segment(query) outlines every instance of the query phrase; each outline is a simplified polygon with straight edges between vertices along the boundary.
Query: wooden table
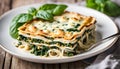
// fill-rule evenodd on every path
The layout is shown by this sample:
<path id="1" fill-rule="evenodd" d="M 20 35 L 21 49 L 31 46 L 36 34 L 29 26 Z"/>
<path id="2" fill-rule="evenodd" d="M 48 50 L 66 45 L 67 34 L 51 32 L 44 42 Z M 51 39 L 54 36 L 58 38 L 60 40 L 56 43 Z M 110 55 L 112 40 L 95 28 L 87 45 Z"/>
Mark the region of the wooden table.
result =
<path id="1" fill-rule="evenodd" d="M 79 61 L 67 63 L 55 64 L 48 64 L 36 63 L 30 62 L 23 60 L 20 59 L 16 57 L 9 54 L 0 48 L 0 69 L 83 69 L 89 65 L 83 62 L 84 61 Z M 0 15 L 1 15 L 10 10 L 14 8 L 15 8 L 26 5 L 31 4 L 45 2 L 49 1 L 47 0 L 0 0 Z M 52 1 L 59 2 L 57 1 L 61 2 L 74 3 L 82 1 L 80 0 L 54 0 Z"/>

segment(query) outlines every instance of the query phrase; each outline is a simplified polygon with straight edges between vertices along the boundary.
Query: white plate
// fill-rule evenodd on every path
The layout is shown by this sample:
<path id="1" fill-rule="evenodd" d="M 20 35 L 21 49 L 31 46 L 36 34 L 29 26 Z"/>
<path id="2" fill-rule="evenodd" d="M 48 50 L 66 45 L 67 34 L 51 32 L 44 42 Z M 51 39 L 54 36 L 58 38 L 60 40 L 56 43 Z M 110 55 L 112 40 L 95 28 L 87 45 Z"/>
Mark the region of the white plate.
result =
<path id="1" fill-rule="evenodd" d="M 80 60 L 93 56 L 102 52 L 108 49 L 109 48 L 116 42 L 117 38 L 117 37 L 107 42 L 103 43 L 100 45 L 89 51 L 82 54 L 79 54 L 75 56 L 67 58 L 42 58 L 38 56 L 34 56 L 34 55 L 27 52 L 22 51 L 17 48 L 13 45 L 14 40 L 15 41 L 9 34 L 9 29 L 10 23 L 13 17 L 20 13 L 25 12 L 27 12 L 27 9 L 30 7 L 38 7 L 42 4 L 33 4 L 35 5 L 30 5 L 14 9 L 8 12 L 1 16 L 0 21 L 0 40 L 1 48 L 2 48 L 9 53 L 20 58 L 24 60 L 35 62 L 42 63 L 59 63 L 68 62 Z M 92 16 L 96 18 L 97 19 L 96 28 L 97 28 L 96 30 L 98 34 L 97 33 L 97 38 L 104 38 L 109 36 L 118 32 L 118 30 L 116 26 L 112 20 L 110 18 L 103 14 L 99 12 L 85 7 L 81 7 L 76 5 L 66 4 L 70 7 L 67 8 L 67 10 L 77 12 L 88 16 Z"/>

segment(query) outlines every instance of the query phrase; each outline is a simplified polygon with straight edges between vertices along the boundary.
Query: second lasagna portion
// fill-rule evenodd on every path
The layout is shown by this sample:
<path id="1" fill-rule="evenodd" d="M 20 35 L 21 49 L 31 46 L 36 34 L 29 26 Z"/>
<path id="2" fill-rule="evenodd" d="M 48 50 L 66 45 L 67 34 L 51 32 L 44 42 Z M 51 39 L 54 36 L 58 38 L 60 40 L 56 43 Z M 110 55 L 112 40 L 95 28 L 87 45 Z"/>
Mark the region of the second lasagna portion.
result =
<path id="1" fill-rule="evenodd" d="M 72 56 L 83 52 L 87 49 L 95 42 L 95 18 L 94 18 L 90 16 L 85 16 L 77 13 L 71 12 L 65 11 L 67 12 L 63 12 L 65 13 L 59 16 L 55 16 L 54 19 L 55 20 L 51 22 L 38 19 L 35 19 L 31 21 L 26 23 L 17 30 L 19 30 L 19 34 L 18 41 L 19 39 L 18 47 L 23 46 L 28 49 L 30 49 L 33 54 L 42 56 L 51 57 L 55 57 Z"/>

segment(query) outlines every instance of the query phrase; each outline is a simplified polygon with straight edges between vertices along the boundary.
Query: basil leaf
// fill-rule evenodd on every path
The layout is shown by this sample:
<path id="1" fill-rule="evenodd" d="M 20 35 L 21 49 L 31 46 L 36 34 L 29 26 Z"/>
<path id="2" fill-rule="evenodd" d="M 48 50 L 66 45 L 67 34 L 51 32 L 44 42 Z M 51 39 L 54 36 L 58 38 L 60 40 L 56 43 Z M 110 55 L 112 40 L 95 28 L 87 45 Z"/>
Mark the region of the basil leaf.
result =
<path id="1" fill-rule="evenodd" d="M 111 1 L 109 0 L 94 0 L 95 2 L 95 3 L 99 4 L 104 3 L 107 1 Z"/>
<path id="2" fill-rule="evenodd" d="M 55 8 L 56 8 L 57 5 L 55 4 L 46 4 L 42 5 L 39 9 L 40 10 L 51 10 Z"/>
<path id="3" fill-rule="evenodd" d="M 67 7 L 67 5 L 59 5 L 54 9 L 53 14 L 56 15 L 61 15 Z"/>
<path id="4" fill-rule="evenodd" d="M 48 12 L 43 10 L 39 10 L 36 15 L 37 18 L 40 18 L 46 20 L 52 21 L 53 19 L 53 15 Z"/>
<path id="5" fill-rule="evenodd" d="M 28 13 L 34 16 L 34 14 L 35 16 L 37 12 L 36 8 L 32 7 L 28 9 Z"/>
<path id="6" fill-rule="evenodd" d="M 91 8 L 96 9 L 97 7 L 97 3 L 96 5 L 95 0 L 86 0 L 86 4 L 87 2 L 86 6 Z"/>
<path id="7" fill-rule="evenodd" d="M 15 39 L 17 39 L 18 35 L 18 28 L 24 24 L 26 22 L 32 20 L 32 16 L 30 14 L 22 13 L 24 14 L 20 14 L 14 17 L 10 25 L 10 27 L 9 32 L 11 36 Z"/>
<path id="8" fill-rule="evenodd" d="M 30 14 L 25 13 L 21 14 L 19 19 L 18 22 L 19 23 L 23 23 L 29 21 L 33 19 L 33 16 Z"/>
<path id="9" fill-rule="evenodd" d="M 110 0 L 87 0 L 86 3 L 87 3 L 86 6 L 97 10 L 106 14 L 110 16 L 119 16 L 120 14 L 120 6 L 119 6 L 115 3 Z"/>
<path id="10" fill-rule="evenodd" d="M 12 37 L 16 39 L 18 38 L 18 28 L 24 24 L 26 22 L 33 20 L 33 15 L 35 18 L 39 18 L 45 20 L 52 21 L 53 19 L 53 15 L 58 15 L 62 14 L 67 7 L 66 5 L 62 5 L 52 4 L 44 4 L 44 5 L 40 7 L 38 11 L 37 12 L 36 8 L 30 7 L 32 8 L 28 9 L 28 13 L 24 13 L 20 14 L 15 17 L 14 18 L 11 23 L 10 25 L 10 29 L 9 32 Z"/>
<path id="11" fill-rule="evenodd" d="M 46 4 L 42 5 L 39 9 L 40 10 L 44 10 L 52 14 L 54 9 L 57 7 L 57 4 Z"/>
<path id="12" fill-rule="evenodd" d="M 17 39 L 18 35 L 18 30 L 17 29 L 22 25 L 24 24 L 20 23 L 18 25 L 18 20 L 20 19 L 21 15 L 22 14 L 18 15 L 17 16 L 13 18 L 12 23 L 11 21 L 9 32 L 11 36 L 15 39 Z"/>
<path id="13" fill-rule="evenodd" d="M 95 2 L 97 5 L 97 10 L 103 12 L 104 12 L 105 2 L 107 1 L 111 1 L 109 0 L 95 0 Z"/>
<path id="14" fill-rule="evenodd" d="M 105 9 L 104 13 L 110 16 L 119 16 L 120 14 L 120 5 L 119 7 L 116 3 L 109 1 L 108 0 L 105 4 L 105 8 L 103 9 Z"/>
<path id="15" fill-rule="evenodd" d="M 67 7 L 67 5 L 64 5 L 60 4 L 62 5 L 50 4 L 46 4 L 42 6 L 38 9 L 40 10 L 44 10 L 54 15 L 61 15 Z"/>
<path id="16" fill-rule="evenodd" d="M 24 24 L 20 23 L 14 23 L 14 25 L 11 25 L 10 28 L 9 32 L 11 36 L 15 39 L 17 39 L 18 35 L 18 28 Z"/>

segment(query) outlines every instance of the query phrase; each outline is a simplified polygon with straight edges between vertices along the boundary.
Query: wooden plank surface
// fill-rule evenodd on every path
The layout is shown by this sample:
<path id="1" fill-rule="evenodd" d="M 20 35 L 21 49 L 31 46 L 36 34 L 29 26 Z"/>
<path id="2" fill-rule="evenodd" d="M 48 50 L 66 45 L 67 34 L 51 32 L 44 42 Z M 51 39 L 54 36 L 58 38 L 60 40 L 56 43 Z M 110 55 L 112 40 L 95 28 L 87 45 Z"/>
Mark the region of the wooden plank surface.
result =
<path id="1" fill-rule="evenodd" d="M 0 47 L 0 69 L 2 69 L 4 64 L 5 55 L 5 51 L 3 51 Z"/>
<path id="2" fill-rule="evenodd" d="M 13 57 L 12 60 L 11 69 L 43 69 L 42 66 L 43 65 L 39 63 L 35 63 L 27 61 L 22 60 L 16 57 Z"/>
<path id="3" fill-rule="evenodd" d="M 10 4 L 10 0 L 0 0 L 0 15 L 1 15 L 6 12 L 11 8 Z M 5 60 L 5 55 L 6 57 L 5 53 L 6 55 L 5 51 L 0 48 L 0 69 L 3 69 L 5 64 L 5 61 L 4 63 Z"/>
<path id="4" fill-rule="evenodd" d="M 75 3 L 77 1 L 75 0 L 57 0 L 57 2 L 62 2 L 71 3 Z"/>
<path id="5" fill-rule="evenodd" d="M 12 0 L 12 8 L 14 8 L 22 6 L 28 5 L 36 3 L 43 3 L 48 1 L 46 0 Z"/>
<path id="6" fill-rule="evenodd" d="M 5 55 L 5 53 L 1 48 L 0 51 L 0 69 L 84 69 L 87 65 L 87 64 L 81 61 L 74 62 L 68 63 L 54 64 L 47 64 L 35 63 L 19 59 L 19 58 L 12 56 L 11 55 L 7 53 Z M 39 3 L 43 3 L 48 2 L 48 0 L 0 0 L 0 8 L 2 8 L 2 10 L 0 10 L 0 15 L 9 10 L 10 9 L 16 8 L 22 6 L 30 4 Z M 49 1 L 60 2 L 75 3 L 78 1 L 76 0 L 49 0 Z M 79 1 L 81 0 L 77 0 Z"/>
<path id="7" fill-rule="evenodd" d="M 12 59 L 12 55 L 11 55 L 7 53 L 6 52 L 6 57 L 4 63 L 4 69 L 9 69 L 11 66 Z"/>
<path id="8" fill-rule="evenodd" d="M 85 0 L 83 0 L 76 0 L 76 2 L 81 2 Z"/>

